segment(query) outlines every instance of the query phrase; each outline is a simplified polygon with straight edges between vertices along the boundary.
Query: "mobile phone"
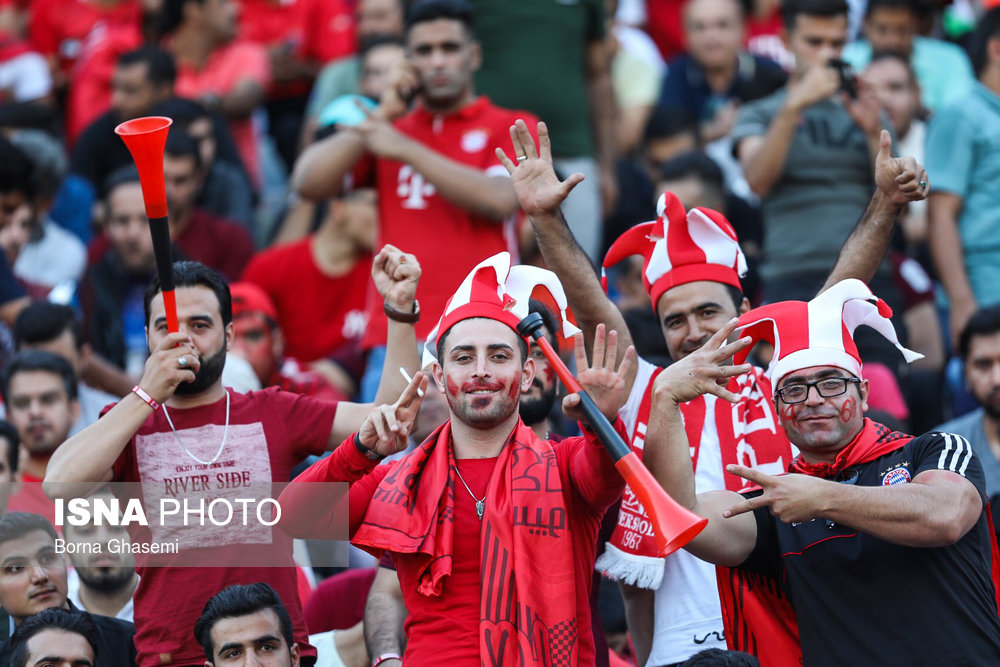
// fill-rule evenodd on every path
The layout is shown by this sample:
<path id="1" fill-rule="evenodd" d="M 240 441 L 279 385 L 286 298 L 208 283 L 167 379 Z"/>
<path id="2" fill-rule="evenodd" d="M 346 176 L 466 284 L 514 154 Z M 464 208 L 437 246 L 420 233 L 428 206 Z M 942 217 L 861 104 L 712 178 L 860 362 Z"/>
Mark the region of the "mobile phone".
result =
<path id="1" fill-rule="evenodd" d="M 856 76 L 850 64 L 840 59 L 832 58 L 828 62 L 829 66 L 837 70 L 840 78 L 840 85 L 839 89 L 848 94 L 851 98 L 856 99 L 858 95 Z"/>

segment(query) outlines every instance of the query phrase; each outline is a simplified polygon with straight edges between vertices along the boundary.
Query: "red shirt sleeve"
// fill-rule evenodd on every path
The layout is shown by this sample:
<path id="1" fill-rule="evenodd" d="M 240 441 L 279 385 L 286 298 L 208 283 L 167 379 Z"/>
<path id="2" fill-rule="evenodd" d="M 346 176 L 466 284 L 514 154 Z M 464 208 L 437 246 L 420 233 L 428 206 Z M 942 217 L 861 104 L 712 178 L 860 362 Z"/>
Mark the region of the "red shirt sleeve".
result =
<path id="1" fill-rule="evenodd" d="M 322 539 L 324 535 L 337 534 L 335 528 L 340 498 L 332 497 L 336 490 L 328 485 L 334 482 L 349 482 L 349 507 L 350 535 L 359 527 L 375 489 L 395 464 L 380 465 L 364 456 L 357 448 L 352 434 L 327 457 L 313 464 L 291 482 L 280 494 L 279 503 L 282 509 L 280 524 L 284 531 L 294 537 Z"/>
<path id="2" fill-rule="evenodd" d="M 598 514 L 602 514 L 623 493 L 625 483 L 603 445 L 594 433 L 583 428 L 584 437 L 567 438 L 558 445 L 570 448 L 570 477 L 578 493 Z M 628 435 L 621 418 L 614 420 L 615 431 L 628 443 Z"/>

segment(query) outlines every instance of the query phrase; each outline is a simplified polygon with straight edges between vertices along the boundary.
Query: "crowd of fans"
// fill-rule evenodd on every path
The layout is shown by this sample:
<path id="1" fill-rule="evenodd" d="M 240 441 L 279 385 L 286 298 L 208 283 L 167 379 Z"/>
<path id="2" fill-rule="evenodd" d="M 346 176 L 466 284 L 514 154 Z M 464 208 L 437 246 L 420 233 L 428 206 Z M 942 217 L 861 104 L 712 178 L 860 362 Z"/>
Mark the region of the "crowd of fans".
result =
<path id="1" fill-rule="evenodd" d="M 864 367 L 867 413 L 892 431 L 956 433 L 981 460 L 985 499 L 1000 497 L 1000 61 L 1000 10 L 992 0 L 423 0 L 76 0 L 0 0 L 0 358 L 3 362 L 0 451 L 0 664 L 167 665 L 238 664 L 253 652 L 262 665 L 392 665 L 404 651 L 409 574 L 391 559 L 343 548 L 344 569 L 311 564 L 330 544 L 312 540 L 282 576 L 245 571 L 190 581 L 188 569 L 137 572 L 130 555 L 59 556 L 57 541 L 111 541 L 128 535 L 105 526 L 58 526 L 49 482 L 89 484 L 84 495 L 111 496 L 96 483 L 179 479 L 186 455 L 203 466 L 225 462 L 226 438 L 261 438 L 263 446 L 229 458 L 271 482 L 286 482 L 365 425 L 370 404 L 393 404 L 419 367 L 412 352 L 430 338 L 427 361 L 441 360 L 444 332 L 435 326 L 459 284 L 486 258 L 508 251 L 514 264 L 548 267 L 560 277 L 589 345 L 601 325 L 622 328 L 619 362 L 632 341 L 641 361 L 626 373 L 622 434 L 638 451 L 662 398 L 653 388 L 677 379 L 659 370 L 699 352 L 729 317 L 776 301 L 808 301 L 841 278 L 861 278 L 888 307 L 900 343 L 923 357 L 904 364 L 892 339 L 863 326 L 854 338 Z M 584 657 L 602 665 L 752 665 L 775 658 L 752 643 L 723 636 L 713 568 L 672 570 L 656 559 L 652 576 L 612 563 L 627 541 L 614 504 L 598 538 L 599 571 L 593 583 L 594 640 Z M 171 248 L 180 287 L 204 297 L 178 304 L 185 333 L 167 335 L 138 171 L 115 126 L 150 114 L 173 119 L 163 152 Z M 555 405 L 562 390 L 543 354 L 531 345 L 537 375 L 518 404 L 523 423 L 544 440 L 581 434 Z M 782 473 L 801 444 L 775 427 L 756 446 L 752 469 Z M 419 431 L 410 434 L 411 450 L 448 418 L 450 399 L 431 382 L 421 388 Z M 657 262 L 726 264 L 731 267 L 657 288 Z M 530 299 L 551 341 L 573 363 L 556 301 Z M 744 384 L 739 424 L 774 417 L 771 394 Z M 655 473 L 667 489 L 708 513 L 677 472 Z M 231 325 L 228 347 L 206 356 L 199 343 Z M 767 336 L 751 357 L 760 365 L 781 360 Z M 681 405 L 689 441 L 707 418 L 703 402 L 699 418 Z M 690 279 L 714 284 L 693 296 L 676 293 Z M 595 270 L 604 258 L 607 300 L 596 289 Z M 737 239 L 720 251 L 707 239 L 721 231 Z M 724 566 L 733 556 L 708 549 L 697 555 Z M 437 648 L 425 635 L 412 655 L 431 656 Z M 718 211 L 725 225 L 694 214 L 696 207 Z M 726 436 L 711 430 L 726 466 Z M 698 597 L 712 588 L 710 610 Z"/>

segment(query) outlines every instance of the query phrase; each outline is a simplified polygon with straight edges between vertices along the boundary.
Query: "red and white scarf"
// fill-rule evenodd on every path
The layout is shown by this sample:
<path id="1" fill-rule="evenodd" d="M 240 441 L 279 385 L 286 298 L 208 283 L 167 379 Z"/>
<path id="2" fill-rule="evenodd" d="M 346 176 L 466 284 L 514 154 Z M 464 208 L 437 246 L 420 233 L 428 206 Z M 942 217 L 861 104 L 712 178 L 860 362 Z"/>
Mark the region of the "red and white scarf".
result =
<path id="1" fill-rule="evenodd" d="M 487 490 L 481 537 L 480 653 L 482 664 L 494 666 L 575 665 L 580 661 L 575 582 L 574 576 L 544 577 L 543 572 L 572 573 L 574 568 L 572 541 L 567 535 L 569 516 L 556 457 L 551 445 L 520 422 L 501 452 Z M 417 590 L 420 595 L 438 596 L 452 569 L 455 494 L 450 419 L 403 459 L 380 483 L 352 542 L 376 555 L 386 551 L 423 555 Z M 551 527 L 550 532 L 537 529 L 543 523 Z M 591 632 L 588 623 L 581 631 Z"/>
<path id="2" fill-rule="evenodd" d="M 751 372 L 732 379 L 727 388 L 743 398 L 736 405 L 723 400 L 715 400 L 711 415 L 705 395 L 683 404 L 680 408 L 690 448 L 693 467 L 697 466 L 707 419 L 712 419 L 721 452 L 722 471 L 729 464 L 740 464 L 773 474 L 783 472 L 793 457 L 793 449 L 779 425 L 772 400 L 772 386 L 761 369 L 755 368 Z M 664 559 L 658 556 L 648 516 L 631 489 L 626 486 L 615 531 L 595 567 L 610 577 L 642 588 L 657 589 L 662 581 Z M 661 369 L 657 369 L 650 379 L 643 396 L 632 437 L 631 447 L 641 457 L 650 414 L 653 382 Z M 737 492 L 746 490 L 748 482 L 737 476 L 719 472 L 718 477 L 725 479 L 726 488 Z"/>

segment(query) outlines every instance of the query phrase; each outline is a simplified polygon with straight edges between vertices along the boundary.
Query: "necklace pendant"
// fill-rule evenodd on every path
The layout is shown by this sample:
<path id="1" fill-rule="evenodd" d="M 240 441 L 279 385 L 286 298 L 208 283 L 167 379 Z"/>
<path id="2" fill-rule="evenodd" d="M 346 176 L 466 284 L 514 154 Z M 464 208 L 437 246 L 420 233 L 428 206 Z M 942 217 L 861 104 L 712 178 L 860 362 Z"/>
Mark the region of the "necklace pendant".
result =
<path id="1" fill-rule="evenodd" d="M 484 515 L 485 509 L 485 498 L 481 500 L 477 500 L 475 505 L 476 511 L 477 517 L 478 515 L 479 520 L 482 520 Z"/>

